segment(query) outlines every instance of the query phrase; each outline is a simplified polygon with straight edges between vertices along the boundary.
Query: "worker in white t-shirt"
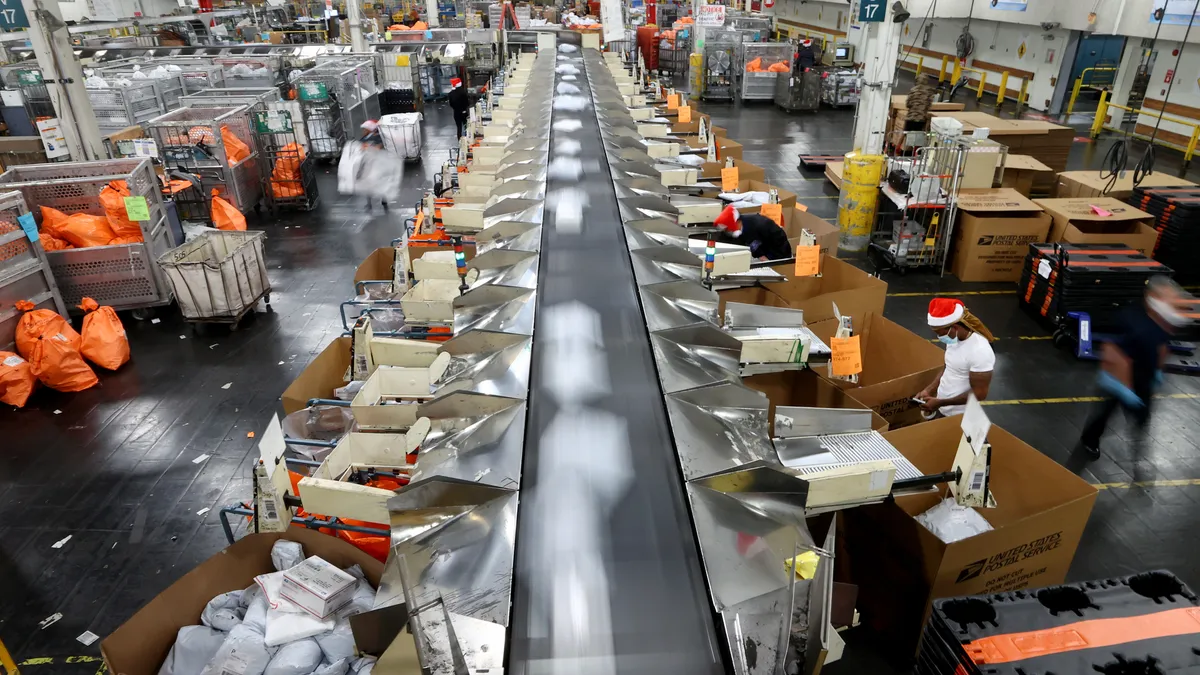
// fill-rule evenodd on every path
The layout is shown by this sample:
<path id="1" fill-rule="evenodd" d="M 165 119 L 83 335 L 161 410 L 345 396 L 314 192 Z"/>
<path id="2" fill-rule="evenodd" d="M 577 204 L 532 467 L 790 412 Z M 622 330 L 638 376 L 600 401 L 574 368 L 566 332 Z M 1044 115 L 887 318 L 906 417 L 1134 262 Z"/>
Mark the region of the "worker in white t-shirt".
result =
<path id="1" fill-rule="evenodd" d="M 987 399 L 995 363 L 995 355 L 990 343 L 994 338 L 978 318 L 971 314 L 960 300 L 949 298 L 934 298 L 929 305 L 927 323 L 945 346 L 945 366 L 931 384 L 915 397 L 922 402 L 921 407 L 926 417 L 949 416 L 963 413 L 970 392 L 980 401 Z"/>

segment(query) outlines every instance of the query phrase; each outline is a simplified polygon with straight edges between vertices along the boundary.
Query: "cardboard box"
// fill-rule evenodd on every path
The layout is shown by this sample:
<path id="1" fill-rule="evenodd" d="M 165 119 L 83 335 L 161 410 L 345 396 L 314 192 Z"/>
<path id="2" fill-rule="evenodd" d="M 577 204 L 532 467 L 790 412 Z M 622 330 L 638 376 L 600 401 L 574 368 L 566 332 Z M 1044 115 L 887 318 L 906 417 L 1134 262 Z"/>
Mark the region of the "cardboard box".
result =
<path id="1" fill-rule="evenodd" d="M 857 385 L 838 379 L 829 379 L 833 384 L 848 391 L 854 398 L 878 412 L 893 429 L 924 421 L 919 408 L 910 400 L 928 385 L 944 366 L 944 351 L 922 335 L 918 335 L 887 319 L 877 312 L 858 316 L 839 306 L 843 314 L 852 316 L 855 333 L 860 336 L 863 366 Z M 810 328 L 828 344 L 838 328 L 836 318 L 808 324 Z M 824 377 L 828 372 L 824 367 L 816 371 Z"/>
<path id="2" fill-rule="evenodd" d="M 1034 200 L 1052 217 L 1053 221 L 1047 241 L 1054 242 L 1119 244 L 1138 250 L 1149 257 L 1153 252 L 1158 234 L 1153 225 L 1154 217 L 1112 197 L 1083 198 Z M 1093 206 L 1112 213 L 1108 216 L 1099 216 L 1093 210 Z"/>
<path id="3" fill-rule="evenodd" d="M 795 193 L 759 180 L 750 180 L 743 178 L 739 182 L 739 192 L 756 191 L 768 192 L 772 189 L 777 189 L 779 196 L 779 202 L 782 206 L 785 212 L 789 209 L 795 209 L 797 204 L 797 196 Z M 756 213 L 761 209 L 757 207 L 739 210 L 744 213 Z M 789 221 L 785 218 L 784 222 L 785 224 Z"/>
<path id="4" fill-rule="evenodd" d="M 1121 200 L 1129 199 L 1133 193 L 1133 171 L 1126 171 L 1124 176 L 1120 176 L 1106 195 L 1104 191 L 1111 179 L 1101 177 L 1100 171 L 1071 171 L 1058 173 L 1055 198 L 1072 198 L 1105 197 Z M 1149 188 L 1192 187 L 1197 183 L 1160 172 L 1156 172 L 1146 176 L 1141 183 L 1140 187 Z"/>
<path id="5" fill-rule="evenodd" d="M 952 272 L 963 282 L 1018 281 L 1029 244 L 1044 242 L 1049 233 L 1052 218 L 1043 209 L 1012 188 L 997 188 L 984 190 L 962 190 L 958 196 L 958 212 L 953 241 Z"/>
<path id="6" fill-rule="evenodd" d="M 802 370 L 756 375 L 743 378 L 743 385 L 766 394 L 770 402 L 769 417 L 772 435 L 774 432 L 774 419 L 777 406 L 795 406 L 846 409 L 864 409 L 868 407 L 855 399 L 847 392 L 835 386 L 811 370 Z M 883 431 L 888 428 L 887 422 L 872 410 L 872 430 Z"/>
<path id="7" fill-rule="evenodd" d="M 281 596 L 319 619 L 323 619 L 350 602 L 356 587 L 356 578 L 317 556 L 310 556 L 299 564 L 285 571 L 280 592 Z"/>
<path id="8" fill-rule="evenodd" d="M 281 399 L 285 415 L 307 408 L 307 401 L 314 398 L 334 399 L 334 390 L 345 385 L 351 362 L 351 350 L 352 338 L 348 336 L 336 338 L 317 355 L 283 393 Z"/>
<path id="9" fill-rule="evenodd" d="M 1028 155 L 1009 154 L 1006 159 L 1004 171 L 1000 187 L 1010 187 L 1026 197 L 1030 196 L 1033 191 L 1033 186 L 1036 180 L 1043 178 L 1048 174 L 1053 174 L 1053 170 L 1037 159 Z"/>
<path id="10" fill-rule="evenodd" d="M 721 163 L 728 157 L 738 160 L 743 159 L 743 146 L 739 143 L 733 140 L 723 136 L 717 135 L 716 140 L 717 158 Z M 676 137 L 688 145 L 692 150 L 703 150 L 707 148 L 707 143 L 700 144 L 698 135 L 690 134 Z"/>
<path id="11" fill-rule="evenodd" d="M 821 277 L 794 277 L 794 265 L 781 265 L 773 268 L 789 277 L 787 281 L 766 283 L 766 287 L 785 301 L 791 308 L 803 310 L 806 323 L 810 324 L 834 319 L 833 304 L 837 304 L 841 314 L 856 317 L 863 317 L 873 314 L 882 315 L 888 287 L 886 283 L 850 263 L 833 257 L 826 256 L 821 259 Z"/>
<path id="12" fill-rule="evenodd" d="M 384 565 L 365 552 L 335 537 L 302 528 L 290 528 L 284 533 L 247 535 L 190 571 L 144 606 L 101 643 L 101 653 L 111 673 L 122 675 L 156 675 L 172 647 L 180 627 L 200 624 L 200 616 L 206 604 L 216 595 L 246 588 L 252 584 L 255 576 L 275 571 L 270 554 L 273 545 L 279 538 L 299 542 L 307 554 L 318 556 L 339 567 L 359 564 L 370 582 L 378 587 Z"/>
<path id="13" fill-rule="evenodd" d="M 858 602 L 865 627 L 879 638 L 884 650 L 906 660 L 914 654 L 933 599 L 1044 587 L 1064 581 L 1096 498 L 1096 488 L 1000 427 L 992 426 L 987 438 L 993 447 L 989 483 L 998 508 L 977 510 L 995 529 L 952 544 L 946 544 L 913 519 L 943 499 L 945 488 L 937 494 L 901 496 L 893 502 L 841 511 L 844 534 L 839 540 L 846 547 L 837 554 L 851 578 L 838 579 L 859 584 Z M 884 433 L 885 438 L 926 474 L 950 470 L 961 436 L 961 417 L 956 416 Z"/>
<path id="14" fill-rule="evenodd" d="M 837 226 L 824 219 L 797 208 L 785 213 L 785 229 L 790 240 L 798 240 L 801 234 L 801 230 L 806 229 L 816 237 L 816 241 L 822 255 L 836 258 L 838 254 L 840 230 Z M 798 241 L 792 241 L 793 252 Z"/>
<path id="15" fill-rule="evenodd" d="M 833 185 L 840 190 L 843 182 L 844 162 L 827 162 L 824 174 Z"/>
<path id="16" fill-rule="evenodd" d="M 735 159 L 734 166 L 738 168 L 739 180 L 753 180 L 765 182 L 766 174 L 764 169 L 743 160 Z M 701 180 L 715 182 L 719 184 L 721 179 L 721 169 L 725 166 L 724 162 L 705 162 L 701 167 L 699 175 Z"/>

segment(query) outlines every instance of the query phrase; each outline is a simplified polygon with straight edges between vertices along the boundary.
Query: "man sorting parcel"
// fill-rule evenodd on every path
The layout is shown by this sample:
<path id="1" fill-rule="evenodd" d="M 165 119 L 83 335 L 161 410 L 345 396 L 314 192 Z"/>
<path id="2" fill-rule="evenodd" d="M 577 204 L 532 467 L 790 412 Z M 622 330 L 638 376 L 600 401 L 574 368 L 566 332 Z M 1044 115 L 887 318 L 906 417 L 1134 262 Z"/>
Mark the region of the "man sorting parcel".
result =
<path id="1" fill-rule="evenodd" d="M 971 314 L 960 300 L 948 298 L 934 298 L 929 305 L 927 322 L 941 343 L 945 345 L 945 366 L 932 383 L 916 396 L 926 417 L 950 416 L 963 413 L 969 394 L 973 393 L 979 401 L 987 399 L 995 363 L 995 355 L 990 343 L 994 338 L 978 318 Z"/>
<path id="2" fill-rule="evenodd" d="M 718 241 L 748 246 L 753 257 L 760 260 L 784 260 L 792 257 L 792 252 L 785 230 L 777 225 L 772 219 L 758 214 L 740 214 L 738 210 L 731 205 L 725 207 L 715 220 L 714 225 L 722 230 Z"/>

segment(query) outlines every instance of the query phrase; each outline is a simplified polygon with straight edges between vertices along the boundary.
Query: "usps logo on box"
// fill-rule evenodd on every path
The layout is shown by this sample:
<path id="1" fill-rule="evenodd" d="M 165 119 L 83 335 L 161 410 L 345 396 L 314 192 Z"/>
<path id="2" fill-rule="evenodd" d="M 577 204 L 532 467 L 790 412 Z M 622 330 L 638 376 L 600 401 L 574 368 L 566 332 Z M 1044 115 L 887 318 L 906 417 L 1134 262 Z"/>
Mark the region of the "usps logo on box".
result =
<path id="1" fill-rule="evenodd" d="M 955 583 L 961 583 L 979 577 L 983 571 L 987 563 L 987 559 L 982 559 L 965 566 L 960 572 Z"/>

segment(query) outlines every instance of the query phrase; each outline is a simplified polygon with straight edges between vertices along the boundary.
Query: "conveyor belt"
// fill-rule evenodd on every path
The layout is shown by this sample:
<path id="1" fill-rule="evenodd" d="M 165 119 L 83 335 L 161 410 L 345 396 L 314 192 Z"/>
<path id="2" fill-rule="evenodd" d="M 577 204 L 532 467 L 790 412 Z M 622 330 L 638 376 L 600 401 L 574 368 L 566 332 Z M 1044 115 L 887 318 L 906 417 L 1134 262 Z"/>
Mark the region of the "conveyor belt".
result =
<path id="1" fill-rule="evenodd" d="M 560 140 L 578 141 L 584 174 L 578 179 L 548 177 L 547 206 L 555 204 L 556 195 L 587 196 L 581 228 L 566 220 L 564 207 L 548 208 L 544 220 L 529 410 L 519 515 L 508 671 L 517 675 L 551 673 L 627 673 L 704 675 L 725 672 L 712 609 L 642 312 L 593 102 L 582 113 L 556 109 L 552 120 L 579 119 L 581 129 L 551 134 L 551 161 Z M 585 365 L 559 342 L 548 344 L 565 330 L 596 356 L 599 377 L 588 377 Z M 590 89 L 582 55 L 575 53 L 557 63 L 574 63 L 580 71 L 571 81 L 588 97 Z M 598 388 L 563 406 L 563 373 L 569 382 Z M 565 325 L 554 318 L 568 307 L 575 317 L 595 317 L 602 338 L 597 342 L 583 318 Z M 604 430 L 623 432 L 605 438 Z"/>

